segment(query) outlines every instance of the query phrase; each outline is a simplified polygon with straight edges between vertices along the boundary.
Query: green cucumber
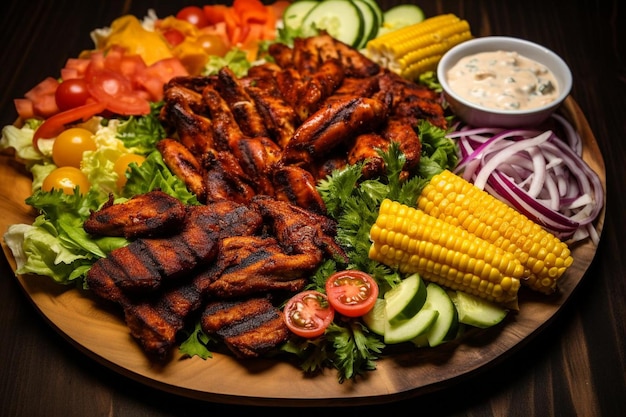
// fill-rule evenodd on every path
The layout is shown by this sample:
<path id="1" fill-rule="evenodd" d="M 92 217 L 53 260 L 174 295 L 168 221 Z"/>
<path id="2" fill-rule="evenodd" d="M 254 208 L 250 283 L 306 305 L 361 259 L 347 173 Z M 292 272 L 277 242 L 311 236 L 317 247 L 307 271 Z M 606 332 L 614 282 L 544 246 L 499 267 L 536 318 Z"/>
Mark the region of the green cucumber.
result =
<path id="1" fill-rule="evenodd" d="M 367 3 L 368 3 L 374 12 L 376 20 L 377 31 L 378 30 L 382 24 L 384 20 L 384 17 L 383 12 L 376 0 L 361 0 Z"/>
<path id="2" fill-rule="evenodd" d="M 418 23 L 424 20 L 425 16 L 421 8 L 413 4 L 402 4 L 391 8 L 383 13 L 383 21 L 381 29 L 378 34 L 381 34 L 397 30 L 403 27 Z"/>
<path id="3" fill-rule="evenodd" d="M 319 4 L 319 0 L 297 0 L 289 5 L 283 12 L 283 24 L 285 28 L 296 31 L 300 29 L 303 21 L 306 16 L 313 8 Z"/>
<path id="4" fill-rule="evenodd" d="M 441 344 L 455 337 L 457 332 L 458 316 L 456 308 L 452 300 L 443 288 L 434 283 L 427 284 L 427 294 L 426 301 L 422 309 L 434 309 L 439 313 L 436 321 L 426 333 L 429 346 L 433 347 Z"/>
<path id="5" fill-rule="evenodd" d="M 353 3 L 358 7 L 360 11 L 362 16 L 363 26 L 363 35 L 356 49 L 360 49 L 364 48 L 369 40 L 374 38 L 378 31 L 380 24 L 375 13 L 375 12 L 370 4 L 364 0 L 352 0 Z"/>
<path id="6" fill-rule="evenodd" d="M 386 302 L 385 311 L 387 321 L 392 322 L 395 320 L 400 320 L 407 319 L 415 315 L 421 309 L 425 302 L 427 293 L 426 289 L 426 285 L 418 274 L 412 274 L 401 282 L 395 287 L 386 292 L 383 296 Z"/>
<path id="7" fill-rule="evenodd" d="M 439 313 L 435 310 L 429 309 L 423 309 L 409 319 L 392 322 L 387 320 L 384 335 L 384 342 L 387 344 L 395 344 L 410 341 L 429 330 L 428 329 L 433 325 L 437 318 Z"/>
<path id="8" fill-rule="evenodd" d="M 378 298 L 372 309 L 362 317 L 363 321 L 370 330 L 374 333 L 382 336 L 384 334 L 386 323 L 385 308 L 386 302 L 384 299 Z"/>
<path id="9" fill-rule="evenodd" d="M 314 36 L 318 34 L 320 30 L 323 30 L 336 39 L 349 45 L 357 48 L 363 38 L 363 17 L 359 8 L 350 0 L 322 0 L 314 7 L 312 8 L 302 21 L 302 37 Z"/>
<path id="10" fill-rule="evenodd" d="M 466 293 L 458 291 L 449 292 L 458 312 L 458 318 L 459 322 L 472 326 L 482 328 L 487 328 L 495 325 L 501 322 L 507 316 L 508 309 L 488 301 Z"/>

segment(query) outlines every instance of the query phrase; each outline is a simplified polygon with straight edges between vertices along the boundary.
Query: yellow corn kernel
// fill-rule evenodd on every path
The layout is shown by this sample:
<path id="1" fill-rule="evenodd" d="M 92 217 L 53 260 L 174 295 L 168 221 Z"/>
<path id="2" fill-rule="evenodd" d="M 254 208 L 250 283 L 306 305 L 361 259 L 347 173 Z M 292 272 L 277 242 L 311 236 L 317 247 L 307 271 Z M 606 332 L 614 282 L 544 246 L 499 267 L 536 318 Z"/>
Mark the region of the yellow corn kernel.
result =
<path id="1" fill-rule="evenodd" d="M 377 63 L 402 76 L 409 79 L 416 79 L 421 73 L 435 69 L 443 54 L 456 45 L 473 37 L 468 22 L 459 18 L 453 14 L 444 14 L 435 16 L 413 25 L 407 26 L 374 39 L 368 42 L 366 49 L 368 56 Z"/>
<path id="2" fill-rule="evenodd" d="M 569 266 L 574 262 L 567 244 L 525 216 L 503 202 L 446 169 L 431 179 L 430 183 L 426 185 L 417 201 L 417 207 L 427 213 L 444 221 L 458 226 L 514 255 L 524 267 L 523 284 L 534 290 L 548 294 L 556 290 L 558 280 Z M 450 206 L 460 207 L 450 216 Z"/>
<path id="3" fill-rule="evenodd" d="M 511 254 L 482 239 L 476 237 L 462 228 L 445 222 L 427 214 L 420 210 L 387 199 L 382 202 L 378 217 L 370 231 L 371 245 L 369 254 L 370 258 L 385 264 L 404 273 L 418 273 L 426 279 L 455 290 L 463 291 L 494 302 L 507 303 L 515 301 L 524 269 L 518 260 Z"/>

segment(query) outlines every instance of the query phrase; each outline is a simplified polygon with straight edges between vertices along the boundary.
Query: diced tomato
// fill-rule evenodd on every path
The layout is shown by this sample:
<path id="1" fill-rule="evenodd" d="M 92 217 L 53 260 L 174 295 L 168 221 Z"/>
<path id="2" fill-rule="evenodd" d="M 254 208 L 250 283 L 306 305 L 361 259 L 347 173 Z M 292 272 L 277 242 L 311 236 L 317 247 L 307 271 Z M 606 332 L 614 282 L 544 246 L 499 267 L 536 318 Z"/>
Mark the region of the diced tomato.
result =
<path id="1" fill-rule="evenodd" d="M 66 62 L 64 69 L 68 69 L 75 70 L 78 76 L 82 77 L 85 73 L 88 66 L 90 62 L 90 59 L 82 58 L 69 58 Z"/>
<path id="2" fill-rule="evenodd" d="M 180 31 L 176 29 L 172 28 L 169 28 L 162 32 L 162 34 L 170 46 L 176 46 L 183 42 L 185 39 L 185 35 Z"/>
<path id="3" fill-rule="evenodd" d="M 59 112 L 60 110 L 56 102 L 55 94 L 53 93 L 55 92 L 42 95 L 33 100 L 33 105 L 35 114 L 44 118 L 47 118 Z"/>
<path id="4" fill-rule="evenodd" d="M 24 98 L 14 99 L 14 105 L 16 109 L 18 116 L 23 120 L 32 118 L 36 117 L 34 110 L 34 106 L 32 101 L 28 99 Z"/>
<path id="5" fill-rule="evenodd" d="M 145 69 L 142 73 L 137 76 L 137 82 L 149 92 L 154 102 L 155 101 L 159 101 L 163 99 L 163 85 L 175 77 L 180 76 L 185 76 L 190 75 L 179 59 L 175 58 L 168 58 L 156 62 Z"/>
<path id="6" fill-rule="evenodd" d="M 35 132 L 33 138 L 33 145 L 36 150 L 39 150 L 38 143 L 40 139 L 49 138 L 53 138 L 57 136 L 70 124 L 79 121 L 79 120 L 84 121 L 98 114 L 102 113 L 105 109 L 104 103 L 96 102 L 95 103 L 91 103 L 62 112 L 58 113 L 44 121 Z"/>
<path id="7" fill-rule="evenodd" d="M 58 80 L 52 77 L 47 77 L 39 83 L 25 94 L 25 97 L 31 100 L 36 101 L 40 97 L 47 94 L 54 94 L 59 84 Z"/>

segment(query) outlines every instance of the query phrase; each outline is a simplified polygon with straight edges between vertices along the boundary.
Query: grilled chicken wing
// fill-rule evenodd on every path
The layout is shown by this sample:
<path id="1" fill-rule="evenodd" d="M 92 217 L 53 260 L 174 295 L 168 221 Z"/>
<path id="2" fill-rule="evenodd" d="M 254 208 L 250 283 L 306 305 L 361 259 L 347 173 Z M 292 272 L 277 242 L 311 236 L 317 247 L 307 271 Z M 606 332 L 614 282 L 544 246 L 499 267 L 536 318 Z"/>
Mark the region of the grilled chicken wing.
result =
<path id="1" fill-rule="evenodd" d="M 316 188 L 316 179 L 310 172 L 296 166 L 281 166 L 274 169 L 272 180 L 274 187 L 274 196 L 279 200 L 286 201 L 316 213 L 321 214 L 326 214 L 326 207 L 324 202 Z"/>
<path id="2" fill-rule="evenodd" d="M 297 129 L 292 138 L 287 144 L 284 150 L 282 160 L 283 164 L 310 164 L 316 157 L 321 157 L 340 144 L 357 136 L 358 134 L 373 130 L 382 124 L 387 114 L 387 108 L 385 104 L 378 100 L 362 97 L 354 97 L 334 100 L 315 113 L 301 125 Z"/>
<path id="3" fill-rule="evenodd" d="M 136 196 L 123 203 L 114 204 L 112 195 L 100 210 L 94 211 L 84 223 L 83 228 L 91 234 L 110 236 L 122 236 L 127 238 L 146 237 L 169 234 L 182 225 L 186 214 L 185 206 L 178 200 L 159 190 Z"/>
<path id="4" fill-rule="evenodd" d="M 183 144 L 175 140 L 166 138 L 159 141 L 156 146 L 160 153 L 166 166 L 180 179 L 184 182 L 189 190 L 196 196 L 199 201 L 206 201 L 207 189 L 205 181 L 205 172 L 198 158 Z M 212 155 L 212 152 L 207 153 Z"/>
<path id="5" fill-rule="evenodd" d="M 286 341 L 290 335 L 280 311 L 265 297 L 260 297 L 243 300 L 229 301 L 215 301 L 208 304 L 203 312 L 201 320 L 201 327 L 207 334 L 215 334 L 222 338 L 227 346 L 236 356 L 250 358 L 259 356 Z"/>
<path id="6" fill-rule="evenodd" d="M 230 108 L 237 123 L 240 127 L 243 134 L 249 137 L 269 137 L 269 133 L 265 123 L 258 111 L 255 103 L 245 89 L 242 83 L 235 75 L 229 67 L 226 66 L 218 71 L 218 81 L 216 84 L 216 89 L 223 98 Z"/>

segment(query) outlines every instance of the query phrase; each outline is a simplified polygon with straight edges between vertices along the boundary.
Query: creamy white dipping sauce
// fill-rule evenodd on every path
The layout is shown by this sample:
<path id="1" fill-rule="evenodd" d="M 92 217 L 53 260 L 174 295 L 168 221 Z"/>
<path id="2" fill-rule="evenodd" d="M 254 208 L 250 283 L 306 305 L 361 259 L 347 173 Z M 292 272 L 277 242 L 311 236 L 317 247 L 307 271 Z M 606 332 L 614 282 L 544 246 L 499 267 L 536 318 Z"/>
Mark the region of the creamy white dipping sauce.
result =
<path id="1" fill-rule="evenodd" d="M 453 91 L 466 100 L 485 107 L 503 110 L 520 110 L 540 107 L 555 101 L 558 95 L 558 84 L 553 74 L 543 65 L 515 52 L 501 51 L 479 53 L 463 58 L 447 72 L 447 81 Z"/>

